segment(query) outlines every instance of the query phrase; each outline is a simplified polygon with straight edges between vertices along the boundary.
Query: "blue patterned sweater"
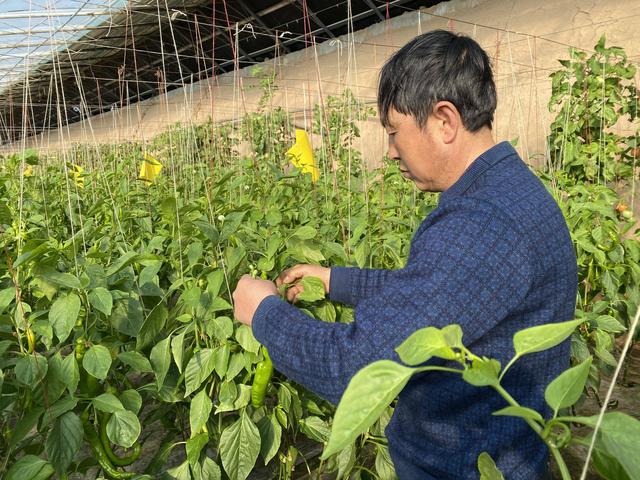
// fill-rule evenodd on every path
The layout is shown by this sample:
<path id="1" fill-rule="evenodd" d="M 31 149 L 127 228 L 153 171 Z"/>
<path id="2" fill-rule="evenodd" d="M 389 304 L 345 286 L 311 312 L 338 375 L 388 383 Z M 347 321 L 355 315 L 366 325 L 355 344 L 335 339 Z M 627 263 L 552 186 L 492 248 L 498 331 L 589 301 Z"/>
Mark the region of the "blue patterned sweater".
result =
<path id="1" fill-rule="evenodd" d="M 514 354 L 512 335 L 525 327 L 570 320 L 574 314 L 577 284 L 576 258 L 566 223 L 552 196 L 507 142 L 496 145 L 476 159 L 454 185 L 440 195 L 439 204 L 421 224 L 413 238 L 406 267 L 394 271 L 336 267 L 331 269 L 330 300 L 354 306 L 355 321 L 349 324 L 325 323 L 311 318 L 274 295 L 263 299 L 253 318 L 254 335 L 268 349 L 277 370 L 337 405 L 351 377 L 367 364 L 380 359 L 400 360 L 394 349 L 419 328 L 457 323 L 462 326 L 464 344 L 476 354 L 498 359 L 504 366 Z M 519 418 L 490 415 L 507 403 L 489 387 L 478 388 L 467 384 L 455 373 L 427 372 L 414 376 L 401 393 L 386 432 L 391 456 L 400 480 L 459 479 L 478 478 L 476 464 L 478 455 L 485 450 L 493 457 L 507 479 L 536 479 L 545 473 L 548 453 L 541 439 Z M 569 341 L 550 350 L 525 356 L 504 377 L 503 386 L 521 405 L 545 412 L 544 389 L 549 382 L 569 366 Z"/>

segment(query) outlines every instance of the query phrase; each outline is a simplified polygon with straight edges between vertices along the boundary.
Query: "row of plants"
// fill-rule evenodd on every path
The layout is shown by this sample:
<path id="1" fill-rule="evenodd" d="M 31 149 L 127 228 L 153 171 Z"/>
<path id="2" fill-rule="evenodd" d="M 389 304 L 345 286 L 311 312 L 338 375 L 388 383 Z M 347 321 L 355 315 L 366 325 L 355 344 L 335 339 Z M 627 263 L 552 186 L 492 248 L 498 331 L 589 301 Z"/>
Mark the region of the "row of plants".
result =
<path id="1" fill-rule="evenodd" d="M 321 172 L 318 183 L 290 167 L 284 153 L 294 137 L 291 117 L 271 105 L 275 77 L 265 76 L 260 110 L 234 124 L 175 127 L 147 144 L 83 147 L 45 156 L 29 150 L 4 158 L 0 166 L 0 269 L 0 445 L 0 470 L 7 479 L 96 478 L 99 474 L 111 478 L 242 479 L 261 474 L 268 478 L 291 479 L 301 472 L 336 472 L 340 478 L 395 478 L 383 431 L 392 413 L 393 395 L 371 415 L 366 429 L 317 460 L 334 424 L 335 407 L 276 373 L 259 399 L 252 399 L 252 384 L 266 357 L 249 328 L 233 321 L 231 293 L 242 273 L 273 279 L 285 268 L 299 262 L 379 268 L 400 268 L 406 259 L 413 231 L 437 203 L 437 195 L 418 193 L 390 162 L 369 172 L 354 144 L 359 135 L 356 123 L 373 113 L 348 91 L 314 110 L 313 131 L 322 142 L 314 152 Z M 640 301 L 638 290 L 640 243 L 631 228 L 634 222 L 615 191 L 598 181 L 586 182 L 567 169 L 547 169 L 538 173 L 561 204 L 571 230 L 579 262 L 580 288 L 572 352 L 581 379 L 586 370 L 585 391 L 597 391 L 601 377 L 616 365 L 615 337 L 625 333 Z M 327 322 L 353 322 L 353 311 L 313 293 L 311 285 L 309 297 L 299 305 L 309 315 Z M 163 175 L 150 185 L 136 179 L 140 162 L 148 151 L 164 164 Z M 560 417 L 585 394 L 581 385 L 572 388 L 571 405 L 561 402 L 555 412 Z M 457 342 L 447 346 L 465 354 L 461 366 L 466 369 L 480 361 Z M 529 412 L 529 419 L 543 429 L 548 425 Z M 75 165 L 82 165 L 81 183 Z"/>

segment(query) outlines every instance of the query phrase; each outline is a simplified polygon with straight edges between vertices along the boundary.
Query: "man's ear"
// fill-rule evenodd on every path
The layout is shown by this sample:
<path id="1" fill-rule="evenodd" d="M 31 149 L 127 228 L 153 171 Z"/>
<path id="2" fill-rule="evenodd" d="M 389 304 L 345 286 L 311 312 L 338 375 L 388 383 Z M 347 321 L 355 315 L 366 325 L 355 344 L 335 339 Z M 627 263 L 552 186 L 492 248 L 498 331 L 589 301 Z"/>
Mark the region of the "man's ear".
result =
<path id="1" fill-rule="evenodd" d="M 442 139 L 445 144 L 451 144 L 461 132 L 460 131 L 463 127 L 461 116 L 457 108 L 450 101 L 440 101 L 435 104 L 432 111 L 432 116 L 436 122 L 438 130 L 442 136 Z"/>

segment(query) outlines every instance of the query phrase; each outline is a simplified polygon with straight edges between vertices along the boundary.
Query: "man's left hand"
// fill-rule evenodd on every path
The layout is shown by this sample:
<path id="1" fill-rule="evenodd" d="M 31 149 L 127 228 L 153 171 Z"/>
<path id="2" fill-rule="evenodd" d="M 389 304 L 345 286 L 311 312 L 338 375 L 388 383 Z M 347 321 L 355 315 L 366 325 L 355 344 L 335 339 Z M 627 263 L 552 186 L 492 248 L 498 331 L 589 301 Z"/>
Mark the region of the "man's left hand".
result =
<path id="1" fill-rule="evenodd" d="M 274 282 L 267 280 L 255 279 L 245 273 L 239 281 L 235 290 L 233 293 L 234 309 L 235 318 L 242 323 L 251 326 L 254 314 L 262 300 L 271 295 L 278 295 L 278 291 Z"/>

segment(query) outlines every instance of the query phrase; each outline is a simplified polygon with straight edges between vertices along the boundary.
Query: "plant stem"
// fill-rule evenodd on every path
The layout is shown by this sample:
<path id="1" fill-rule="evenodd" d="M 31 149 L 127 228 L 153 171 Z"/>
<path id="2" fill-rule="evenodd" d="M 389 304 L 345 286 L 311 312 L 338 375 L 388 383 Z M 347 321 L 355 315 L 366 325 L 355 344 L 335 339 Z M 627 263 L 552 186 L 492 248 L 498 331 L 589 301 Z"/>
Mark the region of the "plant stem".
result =
<path id="1" fill-rule="evenodd" d="M 519 403 L 499 384 L 492 386 L 511 406 L 520 407 Z M 546 443 L 545 439 L 542 435 L 542 427 L 537 423 L 530 419 L 524 418 L 523 419 L 542 439 Z"/>
<path id="2" fill-rule="evenodd" d="M 499 383 L 501 381 L 508 370 L 520 357 L 517 355 L 515 355 L 509 362 L 502 371 L 498 379 Z"/>
<path id="3" fill-rule="evenodd" d="M 571 480 L 571 476 L 567 466 L 561 454 L 560 453 L 558 448 L 551 446 L 547 444 L 560 470 L 561 475 L 563 480 Z"/>
<path id="4" fill-rule="evenodd" d="M 547 439 L 542 434 L 543 429 L 539 424 L 530 419 L 522 418 L 540 437 L 552 453 L 561 473 L 563 480 L 571 480 L 571 477 L 565 462 L 557 447 L 551 445 Z M 519 407 L 520 406 L 516 400 L 499 384 L 492 387 L 511 405 Z"/>
<path id="5" fill-rule="evenodd" d="M 462 374 L 463 370 L 453 368 L 434 366 L 424 366 L 426 367 L 421 367 L 416 369 L 415 372 L 418 373 L 426 371 L 438 371 L 451 372 L 455 373 Z"/>

